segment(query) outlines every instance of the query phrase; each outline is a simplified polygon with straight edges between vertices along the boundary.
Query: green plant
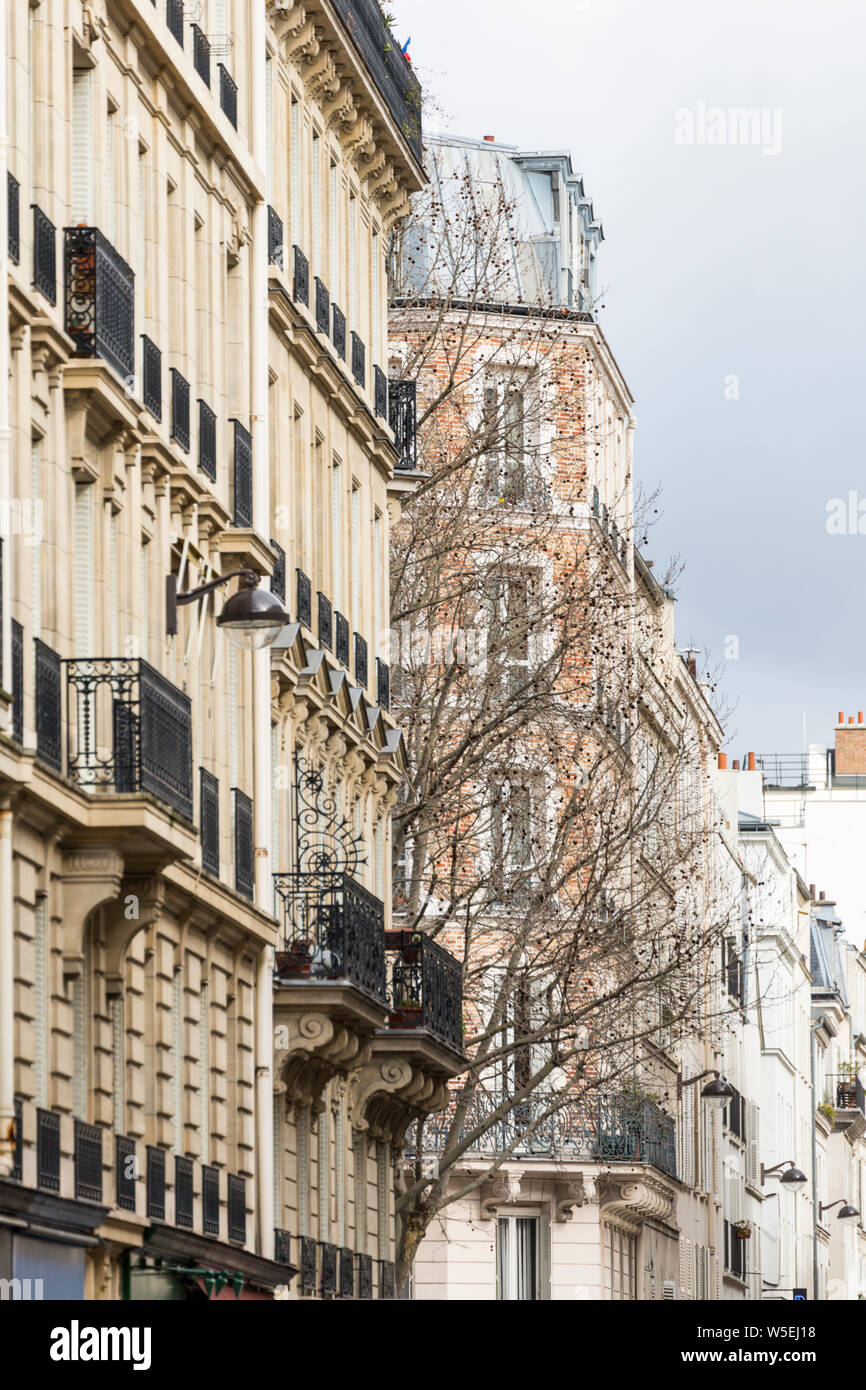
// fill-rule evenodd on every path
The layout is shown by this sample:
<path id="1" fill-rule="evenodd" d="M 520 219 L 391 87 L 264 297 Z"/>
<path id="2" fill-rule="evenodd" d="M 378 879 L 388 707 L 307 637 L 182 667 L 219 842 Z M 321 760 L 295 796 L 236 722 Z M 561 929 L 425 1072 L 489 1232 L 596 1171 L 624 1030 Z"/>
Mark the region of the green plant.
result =
<path id="1" fill-rule="evenodd" d="M 818 1107 L 819 1111 L 832 1121 L 835 1116 L 835 1109 L 833 1105 L 829 1100 L 824 1100 Z"/>

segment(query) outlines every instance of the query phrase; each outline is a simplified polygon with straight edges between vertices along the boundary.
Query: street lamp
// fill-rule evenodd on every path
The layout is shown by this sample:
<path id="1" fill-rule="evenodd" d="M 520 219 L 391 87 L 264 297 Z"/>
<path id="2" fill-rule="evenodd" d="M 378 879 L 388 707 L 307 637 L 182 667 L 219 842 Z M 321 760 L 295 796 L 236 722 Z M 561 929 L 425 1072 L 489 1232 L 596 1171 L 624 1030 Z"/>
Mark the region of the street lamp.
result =
<path id="1" fill-rule="evenodd" d="M 735 1096 L 734 1088 L 726 1080 L 722 1078 L 719 1071 L 714 1069 L 709 1069 L 686 1081 L 679 1072 L 677 1076 L 677 1096 L 680 1101 L 685 1087 L 693 1085 L 711 1075 L 714 1079 L 701 1089 L 701 1096 L 709 1109 L 723 1110 Z"/>
<path id="2" fill-rule="evenodd" d="M 793 1160 L 787 1160 L 767 1168 L 761 1163 L 761 1186 L 763 1186 L 768 1176 L 777 1173 L 778 1169 L 789 1165 L 779 1179 L 781 1183 L 786 1185 L 794 1190 L 799 1191 L 807 1185 L 808 1180 L 805 1174 L 795 1165 Z"/>
<path id="3" fill-rule="evenodd" d="M 859 1210 L 852 1205 L 848 1203 L 847 1199 L 839 1199 L 829 1204 L 819 1203 L 819 1218 L 825 1212 L 837 1206 L 842 1207 L 837 1216 L 837 1220 L 849 1223 L 855 1221 L 859 1215 Z"/>
<path id="4" fill-rule="evenodd" d="M 227 599 L 216 621 L 235 645 L 250 650 L 256 650 L 271 645 L 291 619 L 278 599 L 266 589 L 260 587 L 260 576 L 251 569 L 240 569 L 219 577 L 197 588 L 178 594 L 176 577 L 172 574 L 166 576 L 166 629 L 168 636 L 177 634 L 177 608 L 194 601 L 234 578 L 239 578 L 242 582 L 236 593 Z"/>

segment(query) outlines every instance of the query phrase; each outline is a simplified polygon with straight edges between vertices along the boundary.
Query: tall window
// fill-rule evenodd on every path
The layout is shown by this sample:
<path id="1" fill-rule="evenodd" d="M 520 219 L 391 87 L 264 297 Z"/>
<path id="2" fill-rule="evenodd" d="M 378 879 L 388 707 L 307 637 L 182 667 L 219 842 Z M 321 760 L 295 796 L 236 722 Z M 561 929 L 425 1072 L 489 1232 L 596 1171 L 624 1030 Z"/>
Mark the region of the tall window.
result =
<path id="1" fill-rule="evenodd" d="M 379 256 L 380 241 L 378 232 L 373 231 L 372 238 L 371 267 L 371 350 L 374 360 L 379 361 L 380 351 Z"/>
<path id="2" fill-rule="evenodd" d="M 484 429 L 490 439 L 486 455 L 489 490 L 496 496 L 513 505 L 526 500 L 526 406 L 525 391 L 509 383 L 503 386 L 491 384 L 484 389 Z"/>
<path id="3" fill-rule="evenodd" d="M 41 636 L 42 618 L 42 604 L 41 600 L 42 580 L 42 562 L 44 547 L 34 544 L 31 549 L 32 624 L 34 637 Z M 39 514 L 41 503 L 42 481 L 42 440 L 37 436 L 31 443 L 31 494 L 34 523 Z"/>
<path id="4" fill-rule="evenodd" d="M 322 188 L 321 169 L 321 137 L 315 132 L 312 139 L 312 259 L 313 275 L 322 276 L 321 217 Z"/>
<path id="5" fill-rule="evenodd" d="M 360 591 L 361 587 L 360 550 L 360 489 L 357 484 L 353 484 L 351 496 L 351 593 L 352 619 L 356 630 L 360 627 L 361 605 Z"/>
<path id="6" fill-rule="evenodd" d="M 341 301 L 341 279 L 339 271 L 339 207 L 338 202 L 339 176 L 337 163 L 331 161 L 329 168 L 329 202 L 328 207 L 329 229 L 329 263 L 328 272 L 332 297 Z"/>
<path id="7" fill-rule="evenodd" d="M 378 654 L 383 626 L 382 609 L 382 596 L 383 590 L 381 569 L 382 565 L 381 522 L 381 514 L 377 511 L 374 517 L 373 528 L 373 617 L 375 650 Z"/>
<path id="8" fill-rule="evenodd" d="M 74 577 L 74 656 L 91 658 L 95 655 L 94 610 L 94 491 L 93 484 L 76 484 L 75 496 L 74 531 L 75 536 Z"/>
<path id="9" fill-rule="evenodd" d="M 93 153 L 94 138 L 93 105 L 93 69 L 89 67 L 77 67 L 73 69 L 72 98 L 71 224 L 91 225 L 93 221 Z"/>
<path id="10" fill-rule="evenodd" d="M 109 100 L 106 115 L 104 183 L 104 231 L 109 241 L 114 242 L 116 230 L 115 210 L 118 193 L 116 185 L 117 172 L 116 163 L 116 143 L 117 107 Z"/>
<path id="11" fill-rule="evenodd" d="M 343 550 L 342 471 L 339 459 L 334 457 L 332 468 L 332 522 L 331 529 L 333 602 L 340 611 L 344 611 L 343 606 Z"/>
<path id="12" fill-rule="evenodd" d="M 269 204 L 273 204 L 274 198 L 274 183 L 273 174 L 274 152 L 273 127 L 273 114 L 274 66 L 272 57 L 269 53 L 266 58 L 265 75 L 266 136 L 266 165 L 265 169 L 266 185 L 266 200 Z"/>
<path id="13" fill-rule="evenodd" d="M 291 99 L 290 126 L 291 147 L 290 151 L 291 223 L 293 244 L 299 244 L 301 223 L 300 218 L 300 107 L 297 100 Z"/>
<path id="14" fill-rule="evenodd" d="M 46 1108 L 48 1103 L 48 1059 L 49 1045 L 47 1032 L 48 1026 L 49 971 L 50 959 L 47 937 L 46 908 L 46 894 L 39 894 L 36 900 L 34 919 L 34 960 L 33 1005 L 35 1062 L 35 1100 L 38 1107 Z"/>
<path id="15" fill-rule="evenodd" d="M 604 1242 L 605 1250 L 605 1299 L 616 1301 L 633 1301 L 637 1299 L 636 1284 L 636 1236 L 611 1225 L 606 1225 Z"/>
<path id="16" fill-rule="evenodd" d="M 355 331 L 358 331 L 358 301 L 357 268 L 357 228 L 356 224 L 357 200 L 352 193 L 349 198 L 348 249 L 349 295 L 349 303 L 348 307 L 351 324 Z"/>
<path id="17" fill-rule="evenodd" d="M 508 1215 L 499 1215 L 497 1222 L 497 1295 L 499 1300 L 510 1301 L 537 1300 L 540 1295 L 539 1272 L 539 1221 L 538 1216 Z"/>

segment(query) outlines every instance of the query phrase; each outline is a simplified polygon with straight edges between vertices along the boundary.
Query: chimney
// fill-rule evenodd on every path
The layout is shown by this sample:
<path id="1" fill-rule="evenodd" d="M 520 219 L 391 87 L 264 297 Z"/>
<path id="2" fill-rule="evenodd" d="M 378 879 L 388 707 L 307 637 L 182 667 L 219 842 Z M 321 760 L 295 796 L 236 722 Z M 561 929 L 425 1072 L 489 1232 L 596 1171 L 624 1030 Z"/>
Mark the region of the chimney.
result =
<path id="1" fill-rule="evenodd" d="M 835 732 L 835 773 L 837 777 L 854 776 L 866 776 L 866 725 L 863 721 L 863 712 L 859 710 L 856 721 L 852 714 L 845 720 L 844 712 L 840 712 L 840 717 Z"/>
<path id="2" fill-rule="evenodd" d="M 747 770 L 753 773 L 756 769 L 756 761 L 754 752 L 749 752 L 747 755 Z"/>
<path id="3" fill-rule="evenodd" d="M 495 143 L 495 135 L 485 135 L 483 138 L 485 142 Z"/>
<path id="4" fill-rule="evenodd" d="M 718 770 L 727 770 L 728 764 L 728 755 L 719 751 L 718 758 Z"/>
<path id="5" fill-rule="evenodd" d="M 740 760 L 734 760 L 732 766 L 734 771 L 741 771 L 741 765 Z"/>
<path id="6" fill-rule="evenodd" d="M 815 903 L 816 897 L 816 885 L 813 883 L 809 885 L 810 900 Z"/>
<path id="7" fill-rule="evenodd" d="M 825 892 L 823 889 L 819 894 L 819 900 L 822 904 L 825 900 Z"/>

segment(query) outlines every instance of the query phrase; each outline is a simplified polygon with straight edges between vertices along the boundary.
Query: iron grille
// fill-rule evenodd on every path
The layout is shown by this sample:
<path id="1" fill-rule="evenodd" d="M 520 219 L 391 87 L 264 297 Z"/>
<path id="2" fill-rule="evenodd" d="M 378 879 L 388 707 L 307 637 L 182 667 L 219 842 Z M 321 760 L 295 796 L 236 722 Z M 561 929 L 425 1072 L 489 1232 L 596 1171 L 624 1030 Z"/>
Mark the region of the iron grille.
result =
<path id="1" fill-rule="evenodd" d="M 228 1178 L 228 1223 L 229 1241 L 243 1245 L 246 1240 L 246 1209 L 245 1180 L 238 1175 L 230 1174 Z"/>
<path id="2" fill-rule="evenodd" d="M 190 446 L 190 390 L 189 383 L 176 368 L 171 368 L 171 437 L 187 452 Z"/>
<path id="3" fill-rule="evenodd" d="M 293 290 L 293 297 L 295 301 L 309 307 L 309 263 L 306 257 L 296 244 L 293 248 L 294 267 Z"/>
<path id="4" fill-rule="evenodd" d="M 389 422 L 394 435 L 398 457 L 397 468 L 405 470 L 413 470 L 417 468 L 417 395 L 416 382 L 392 380 L 389 384 Z"/>
<path id="5" fill-rule="evenodd" d="M 212 482 L 216 480 L 216 415 L 203 399 L 199 398 L 199 457 L 198 466 Z"/>
<path id="6" fill-rule="evenodd" d="M 183 0 L 167 0 L 166 21 L 169 29 L 182 48 L 184 41 L 183 30 L 183 19 L 184 9 Z"/>
<path id="7" fill-rule="evenodd" d="M 335 640 L 335 654 L 339 662 L 348 668 L 350 660 L 350 631 L 348 621 L 344 615 L 337 611 L 334 616 Z"/>
<path id="8" fill-rule="evenodd" d="M 292 1261 L 291 1254 L 291 1235 L 286 1229 L 276 1228 L 274 1234 L 274 1258 L 275 1262 L 287 1265 L 291 1265 Z"/>
<path id="9" fill-rule="evenodd" d="M 146 1213 L 148 1218 L 161 1221 L 165 1220 L 165 1150 L 156 1147 L 148 1146 L 146 1152 Z"/>
<path id="10" fill-rule="evenodd" d="M 277 557 L 271 579 L 271 592 L 284 603 L 286 599 L 286 559 L 284 549 L 275 541 L 271 539 L 271 548 Z"/>
<path id="11" fill-rule="evenodd" d="M 233 789 L 235 822 L 234 827 L 235 853 L 235 887 L 237 892 L 252 901 L 254 894 L 253 804 L 251 798 L 238 789 Z"/>
<path id="12" fill-rule="evenodd" d="M 375 0 L 335 0 L 335 8 L 352 40 L 359 51 L 366 70 L 378 89 L 396 124 L 418 162 L 422 161 L 421 87 L 411 65 L 403 55 L 383 17 L 382 10 Z"/>
<path id="13" fill-rule="evenodd" d="M 103 1192 L 102 1155 L 102 1141 L 103 1131 L 99 1127 L 76 1120 L 74 1131 L 74 1177 L 76 1197 L 101 1203 Z"/>
<path id="14" fill-rule="evenodd" d="M 389 1000 L 391 1011 L 389 1028 L 424 1028 L 458 1050 L 462 1047 L 462 971 L 460 963 L 434 940 L 423 932 L 409 931 L 388 931 L 386 935 L 386 950 L 388 954 Z"/>
<path id="15" fill-rule="evenodd" d="M 373 371 L 374 381 L 374 411 L 376 416 L 384 419 L 388 418 L 388 380 L 380 366 L 374 365 Z"/>
<path id="16" fill-rule="evenodd" d="M 58 654 L 40 640 L 35 639 L 35 687 L 36 747 L 37 757 L 58 772 L 62 770 L 61 659 Z"/>
<path id="17" fill-rule="evenodd" d="M 234 434 L 233 466 L 234 480 L 234 526 L 250 528 L 253 523 L 252 511 L 253 502 L 252 441 L 249 431 L 237 420 L 233 420 Z"/>
<path id="18" fill-rule="evenodd" d="M 339 1298 L 344 1299 L 354 1299 L 355 1294 L 354 1279 L 354 1254 L 352 1250 L 347 1248 L 340 1248 L 339 1253 Z"/>
<path id="19" fill-rule="evenodd" d="M 12 736 L 19 744 L 23 743 L 23 729 L 24 707 L 23 627 L 17 620 L 11 619 L 11 682 L 12 704 Z"/>
<path id="20" fill-rule="evenodd" d="M 366 641 L 357 631 L 354 635 L 355 657 L 355 678 L 361 688 L 366 688 L 368 681 L 368 650 Z"/>
<path id="21" fill-rule="evenodd" d="M 330 328 L 331 315 L 330 310 L 330 296 L 327 288 L 317 275 L 315 283 L 316 322 L 318 331 L 328 336 Z"/>
<path id="22" fill-rule="evenodd" d="M 342 360 L 346 361 L 346 317 L 337 305 L 332 304 L 332 339 L 335 351 Z"/>
<path id="23" fill-rule="evenodd" d="M 378 658 L 376 662 L 377 672 L 377 701 L 380 707 L 388 711 L 390 707 L 390 670 L 388 665 Z"/>
<path id="24" fill-rule="evenodd" d="M 193 58 L 195 70 L 209 88 L 210 84 L 210 68 L 211 46 L 205 34 L 197 23 L 192 23 L 193 43 Z"/>
<path id="25" fill-rule="evenodd" d="M 296 572 L 297 580 L 297 606 L 298 622 L 310 629 L 312 628 L 312 597 L 311 582 L 308 576 L 298 568 Z"/>
<path id="26" fill-rule="evenodd" d="M 385 999 L 384 904 L 347 873 L 313 870 L 273 875 L 282 936 L 275 955 L 278 983 L 288 983 L 300 979 L 344 978 L 368 990 L 379 998 Z"/>
<path id="27" fill-rule="evenodd" d="M 204 768 L 200 768 L 200 810 L 202 865 L 204 870 L 214 876 L 219 877 L 220 866 L 219 851 L 219 783 L 217 778 Z"/>
<path id="28" fill-rule="evenodd" d="M 162 415 L 162 353 L 147 335 L 142 334 L 142 399 L 145 407 L 157 421 L 161 421 Z"/>
<path id="29" fill-rule="evenodd" d="M 193 1163 L 191 1159 L 179 1156 L 175 1156 L 175 1222 L 177 1226 L 187 1229 L 192 1229 L 193 1225 L 194 1193 L 193 1180 Z"/>
<path id="30" fill-rule="evenodd" d="M 302 1296 L 315 1294 L 316 1290 L 317 1259 L 317 1241 L 311 1237 L 301 1237 L 301 1292 Z"/>
<path id="31" fill-rule="evenodd" d="M 56 305 L 56 227 L 35 203 L 32 207 L 33 215 L 33 284 L 52 305 Z"/>
<path id="32" fill-rule="evenodd" d="M 132 380 L 135 370 L 134 321 L 134 272 L 96 227 L 70 227 L 64 233 L 65 330 L 75 342 L 78 357 L 102 357 L 126 383 Z"/>
<path id="33" fill-rule="evenodd" d="M 136 1203 L 136 1146 L 133 1140 L 121 1135 L 115 1135 L 115 1201 L 117 1206 L 124 1210 L 135 1211 Z"/>
<path id="34" fill-rule="evenodd" d="M 358 1298 L 362 1300 L 369 1300 L 373 1298 L 373 1257 L 365 1254 L 358 1254 L 357 1258 L 358 1270 Z"/>
<path id="35" fill-rule="evenodd" d="M 319 1242 L 321 1257 L 320 1263 L 321 1271 L 321 1295 L 326 1298 L 335 1296 L 337 1292 L 337 1263 L 338 1249 L 336 1245 L 328 1242 Z"/>
<path id="36" fill-rule="evenodd" d="M 318 638 L 321 647 L 329 651 L 332 650 L 332 606 L 330 601 L 322 592 L 318 592 L 317 597 Z"/>
<path id="37" fill-rule="evenodd" d="M 112 790 L 119 794 L 147 792 L 192 822 L 192 749 L 191 700 L 145 661 L 94 658 L 66 661 L 67 707 L 67 776 L 86 790 Z"/>
<path id="38" fill-rule="evenodd" d="M 379 1262 L 380 1268 L 379 1298 L 393 1300 L 396 1296 L 395 1266 L 393 1262 L 384 1260 Z"/>
<path id="39" fill-rule="evenodd" d="M 7 210 L 8 254 L 10 259 L 14 264 L 18 264 L 20 260 L 20 185 L 11 173 L 7 171 Z"/>
<path id="40" fill-rule="evenodd" d="M 53 1112 L 37 1108 L 37 1186 L 48 1191 L 59 1192 L 60 1184 L 60 1116 Z"/>
<path id="41" fill-rule="evenodd" d="M 205 1166 L 202 1170 L 202 1215 L 203 1219 L 202 1228 L 205 1235 L 219 1236 L 219 1210 L 220 1206 L 219 1181 L 219 1169 Z"/>
<path id="42" fill-rule="evenodd" d="M 23 1145 L 22 1134 L 23 1104 L 20 1098 L 16 1097 L 14 1101 L 15 1123 L 15 1141 L 11 1176 L 14 1181 L 21 1181 L 23 1174 Z"/>
<path id="43" fill-rule="evenodd" d="M 268 205 L 268 261 L 282 270 L 284 263 L 284 240 L 283 221 L 273 207 Z"/>
<path id="44" fill-rule="evenodd" d="M 237 86 L 223 63 L 219 63 L 218 68 L 220 75 L 220 104 L 223 111 L 234 128 L 237 129 Z"/>
<path id="45" fill-rule="evenodd" d="M 365 390 L 366 376 L 366 351 L 364 343 L 354 330 L 351 334 L 351 369 L 354 380 L 361 388 Z"/>

